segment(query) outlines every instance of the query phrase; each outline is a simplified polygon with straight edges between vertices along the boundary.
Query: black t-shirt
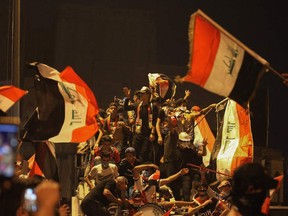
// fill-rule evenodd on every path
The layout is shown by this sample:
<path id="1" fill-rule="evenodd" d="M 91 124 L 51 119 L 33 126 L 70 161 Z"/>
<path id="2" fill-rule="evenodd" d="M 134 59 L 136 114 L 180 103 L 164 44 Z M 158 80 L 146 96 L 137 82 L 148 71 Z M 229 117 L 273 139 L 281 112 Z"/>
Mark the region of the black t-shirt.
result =
<path id="1" fill-rule="evenodd" d="M 108 189 L 115 197 L 119 197 L 120 193 L 120 190 L 117 189 L 115 180 L 111 179 L 113 180 L 104 180 L 102 181 L 98 184 L 85 196 L 84 200 L 96 200 L 100 202 L 105 206 L 107 206 L 111 203 L 103 194 L 104 189 Z"/>
<path id="2" fill-rule="evenodd" d="M 164 142 L 164 152 L 163 156 L 164 158 L 164 162 L 178 162 L 180 157 L 180 153 L 177 148 L 178 136 L 178 134 L 175 130 L 173 133 L 171 132 L 168 133 Z"/>
<path id="3" fill-rule="evenodd" d="M 190 169 L 189 174 L 192 176 L 197 173 L 199 172 L 197 171 L 194 170 L 196 169 L 192 169 L 192 167 L 186 164 L 189 164 L 187 163 L 193 164 L 199 166 L 203 163 L 202 160 L 202 156 L 199 156 L 196 151 L 190 148 L 184 148 L 186 149 L 181 149 L 180 152 L 181 157 L 182 161 L 181 164 L 181 168 L 188 168 Z"/>
<path id="4" fill-rule="evenodd" d="M 133 172 L 133 168 L 136 166 L 141 164 L 139 160 L 137 158 L 134 162 L 134 164 L 130 164 L 125 157 L 124 159 L 122 159 L 118 167 L 119 167 L 119 175 L 121 176 L 125 176 L 127 178 L 128 182 L 128 187 L 132 186 L 134 185 Z"/>

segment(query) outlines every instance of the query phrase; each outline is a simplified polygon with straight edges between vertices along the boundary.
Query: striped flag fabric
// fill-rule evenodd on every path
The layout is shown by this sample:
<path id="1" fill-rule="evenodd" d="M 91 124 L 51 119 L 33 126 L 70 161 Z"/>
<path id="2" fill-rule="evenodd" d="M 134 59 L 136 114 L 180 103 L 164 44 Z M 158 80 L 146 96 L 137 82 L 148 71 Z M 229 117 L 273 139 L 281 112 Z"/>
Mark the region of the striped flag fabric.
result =
<path id="1" fill-rule="evenodd" d="M 157 95 L 158 96 L 164 100 L 162 101 L 166 101 L 168 99 L 172 99 L 175 95 L 177 86 L 176 85 L 173 80 L 168 77 L 167 75 L 160 73 L 149 73 L 148 76 L 149 84 L 150 88 L 152 88 Z"/>
<path id="2" fill-rule="evenodd" d="M 284 177 L 284 175 L 281 175 L 273 178 L 278 181 L 277 187 L 273 189 L 269 190 L 269 194 L 268 195 L 264 201 L 263 206 L 262 204 L 261 212 L 266 215 L 269 215 L 269 209 L 271 201 L 276 193 L 280 188 Z"/>
<path id="3" fill-rule="evenodd" d="M 0 89 L 0 109 L 4 112 L 6 112 L 8 110 L 19 100 L 26 94 L 29 92 L 24 90 L 23 90 L 12 85 L 8 85 L 10 86 L 1 86 Z"/>
<path id="4" fill-rule="evenodd" d="M 226 106 L 224 114 L 223 121 L 222 131 L 220 131 L 222 139 L 221 140 L 221 145 L 219 145 L 219 149 L 216 161 L 216 171 L 220 173 L 224 173 L 231 176 L 236 168 L 241 165 L 248 162 L 252 162 L 253 158 L 253 138 L 251 128 L 250 116 L 248 107 L 245 109 L 233 100 L 228 100 Z M 221 181 L 225 176 L 216 173 L 216 178 Z"/>
<path id="5" fill-rule="evenodd" d="M 54 143 L 69 143 L 67 142 L 77 143 L 84 142 L 93 136 L 98 131 L 98 125 L 96 120 L 96 116 L 99 110 L 97 102 L 93 93 L 86 83 L 78 76 L 70 66 L 66 67 L 61 73 L 49 66 L 41 63 L 36 63 L 37 74 L 35 78 L 36 94 L 37 104 L 38 106 L 30 118 L 26 123 L 24 127 L 27 132 L 25 139 L 33 141 L 41 141 L 48 140 Z"/>
<path id="6" fill-rule="evenodd" d="M 28 161 L 28 165 L 30 169 L 29 176 L 30 177 L 32 177 L 36 175 L 48 179 L 52 179 L 59 182 L 58 169 L 56 158 L 55 146 L 52 142 L 46 141 L 42 142 L 33 143 L 35 144 L 35 152 L 30 158 Z"/>
<path id="7" fill-rule="evenodd" d="M 190 58 L 188 65 L 189 69 L 186 75 L 182 79 L 182 81 L 196 84 L 208 91 L 218 95 L 231 98 L 241 105 L 247 105 L 254 95 L 255 89 L 266 68 L 270 64 L 235 38 L 216 23 L 200 10 L 197 11 L 197 12 L 191 15 L 189 26 Z"/>
<path id="8" fill-rule="evenodd" d="M 203 139 L 207 139 L 207 143 L 206 148 L 207 153 L 204 157 L 203 155 L 202 158 L 203 163 L 206 167 L 210 165 L 210 161 L 211 153 L 212 152 L 215 141 L 215 137 L 211 130 L 209 125 L 204 115 L 200 115 L 195 118 L 194 125 L 195 125 L 194 130 L 194 145 L 197 145 L 197 143 L 202 143 Z"/>

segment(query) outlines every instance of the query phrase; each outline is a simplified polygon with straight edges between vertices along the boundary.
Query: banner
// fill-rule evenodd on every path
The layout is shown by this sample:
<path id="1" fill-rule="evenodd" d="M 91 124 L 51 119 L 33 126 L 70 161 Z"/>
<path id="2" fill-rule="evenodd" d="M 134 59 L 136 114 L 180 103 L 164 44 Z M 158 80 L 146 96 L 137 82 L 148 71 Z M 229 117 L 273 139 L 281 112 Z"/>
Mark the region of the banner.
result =
<path id="1" fill-rule="evenodd" d="M 253 138 L 251 128 L 249 109 L 245 109 L 234 101 L 228 99 L 224 114 L 222 131 L 220 131 L 222 139 L 221 140 L 221 145 L 218 145 L 219 149 L 216 162 L 216 171 L 222 173 L 232 176 L 235 169 L 239 166 L 243 164 L 248 162 L 252 162 L 253 158 Z M 225 176 L 217 174 L 216 178 L 221 181 Z"/>
<path id="2" fill-rule="evenodd" d="M 173 80 L 170 79 L 167 75 L 158 73 L 150 73 L 148 74 L 149 84 L 150 88 L 152 89 L 154 93 L 162 99 L 164 103 L 167 99 L 172 99 L 175 95 L 176 91 L 176 87 L 177 87 Z"/>

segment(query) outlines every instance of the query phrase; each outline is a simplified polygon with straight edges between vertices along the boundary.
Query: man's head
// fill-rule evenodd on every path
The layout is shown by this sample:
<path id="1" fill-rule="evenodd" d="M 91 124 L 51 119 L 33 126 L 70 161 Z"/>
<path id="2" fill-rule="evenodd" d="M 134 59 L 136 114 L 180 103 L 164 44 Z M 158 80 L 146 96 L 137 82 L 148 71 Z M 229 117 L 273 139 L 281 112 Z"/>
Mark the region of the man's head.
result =
<path id="1" fill-rule="evenodd" d="M 217 188 L 218 188 L 218 189 L 222 195 L 227 196 L 228 196 L 228 193 L 229 195 L 232 189 L 231 184 L 228 180 L 224 180 L 222 181 L 221 181 Z"/>
<path id="2" fill-rule="evenodd" d="M 135 149 L 132 147 L 128 147 L 125 151 L 125 156 L 128 162 L 130 163 L 134 161 L 135 157 Z"/>
<path id="3" fill-rule="evenodd" d="M 111 160 L 111 155 L 109 151 L 102 151 L 101 154 L 101 164 L 103 169 L 107 169 L 109 167 L 109 163 Z"/>
<path id="4" fill-rule="evenodd" d="M 117 113 L 118 106 L 117 103 L 113 102 L 112 101 L 109 105 L 108 109 L 107 110 L 107 114 L 110 115 L 110 114 L 113 115 Z"/>
<path id="5" fill-rule="evenodd" d="M 135 191 L 134 189 L 131 196 L 134 203 L 134 204 L 136 203 L 137 205 L 137 203 L 141 204 L 144 199 L 144 198 L 140 190 L 135 189 Z"/>
<path id="6" fill-rule="evenodd" d="M 233 177 L 233 191 L 240 196 L 245 194 L 249 194 L 251 191 L 251 187 L 255 190 L 261 190 L 265 191 L 271 189 L 276 188 L 277 184 L 277 180 L 266 174 L 264 167 L 261 164 L 257 163 L 246 163 L 235 170 Z"/>
<path id="7" fill-rule="evenodd" d="M 192 139 L 190 135 L 189 134 L 185 132 L 180 132 L 182 133 L 179 133 L 178 137 L 179 141 L 178 146 L 183 149 L 191 147 L 191 139 Z"/>
<path id="8" fill-rule="evenodd" d="M 261 164 L 257 163 L 247 163 L 242 165 L 236 169 L 233 175 L 232 188 L 233 188 L 231 192 L 232 198 L 232 203 L 238 207 L 240 213 L 244 215 L 255 215 L 261 212 L 261 208 L 266 197 L 269 189 L 276 188 L 278 181 L 274 179 L 270 176 L 265 173 L 265 169 Z"/>
<path id="9" fill-rule="evenodd" d="M 122 176 L 118 176 L 115 180 L 117 185 L 117 188 L 120 190 L 125 191 L 127 188 L 128 181 L 126 177 Z"/>
<path id="10" fill-rule="evenodd" d="M 151 91 L 149 87 L 145 86 L 143 86 L 139 91 L 139 92 L 141 96 L 141 100 L 144 102 L 149 102 L 150 100 L 151 95 Z"/>
<path id="11" fill-rule="evenodd" d="M 111 145 L 112 143 L 112 138 L 108 135 L 104 135 L 101 139 L 101 144 L 104 145 Z"/>
<path id="12" fill-rule="evenodd" d="M 203 199 L 207 197 L 208 196 L 207 192 L 208 188 L 207 184 L 203 183 L 202 183 L 198 186 L 197 190 L 198 192 L 198 196 L 201 198 L 199 199 Z"/>

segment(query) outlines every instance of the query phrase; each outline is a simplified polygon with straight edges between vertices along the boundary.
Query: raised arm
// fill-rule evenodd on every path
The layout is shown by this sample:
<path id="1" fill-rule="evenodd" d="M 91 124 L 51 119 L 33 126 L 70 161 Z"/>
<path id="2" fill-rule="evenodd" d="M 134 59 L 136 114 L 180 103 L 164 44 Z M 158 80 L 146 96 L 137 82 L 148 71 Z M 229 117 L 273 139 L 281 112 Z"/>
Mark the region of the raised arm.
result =
<path id="1" fill-rule="evenodd" d="M 189 171 L 189 169 L 187 168 L 182 168 L 182 169 L 173 175 L 169 176 L 169 177 L 164 179 L 160 179 L 159 184 L 159 186 L 162 186 L 170 183 L 178 178 L 183 175 L 187 174 Z"/>

